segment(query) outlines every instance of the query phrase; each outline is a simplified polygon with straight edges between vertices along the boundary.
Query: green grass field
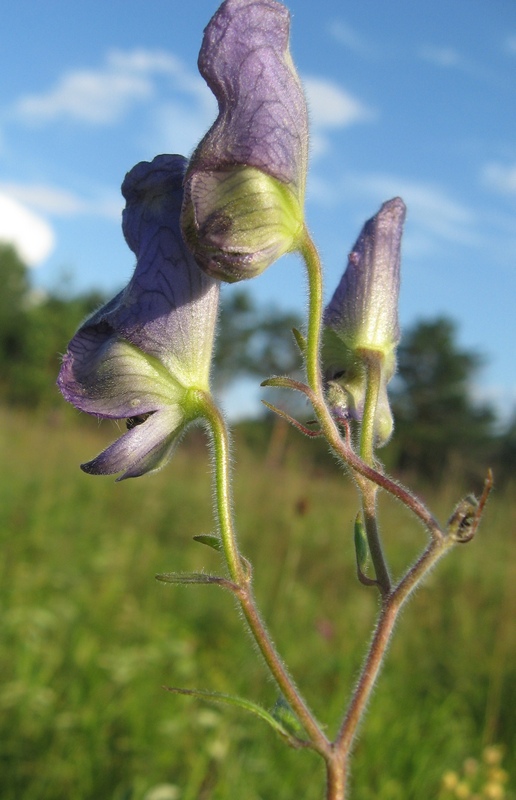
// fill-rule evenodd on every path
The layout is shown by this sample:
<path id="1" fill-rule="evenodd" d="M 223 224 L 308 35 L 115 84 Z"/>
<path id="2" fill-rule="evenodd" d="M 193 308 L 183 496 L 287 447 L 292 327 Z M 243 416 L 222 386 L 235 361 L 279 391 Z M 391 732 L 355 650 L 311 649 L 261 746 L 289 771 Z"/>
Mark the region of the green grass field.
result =
<path id="1" fill-rule="evenodd" d="M 277 695 L 243 628 L 232 597 L 215 587 L 175 587 L 155 582 L 154 573 L 181 570 L 217 571 L 219 555 L 191 540 L 195 534 L 213 531 L 209 455 L 201 437 L 187 439 L 168 468 L 156 475 L 122 483 L 83 475 L 77 464 L 93 456 L 115 433 L 110 425 L 82 427 L 57 419 L 44 421 L 6 411 L 0 413 L 0 534 L 2 543 L 0 597 L 0 800 L 270 800 L 322 800 L 324 780 L 322 765 L 312 753 L 291 751 L 262 723 L 235 709 L 213 707 L 163 691 L 164 684 L 241 694 L 272 708 Z M 512 797 L 516 786 L 516 501 L 495 491 L 477 540 L 457 548 L 437 567 L 403 614 L 356 747 L 352 780 L 352 800 L 429 800 L 473 794 L 440 794 L 442 777 L 451 770 L 460 773 L 465 759 L 479 758 L 485 747 L 496 742 L 506 750 L 503 765 L 510 777 L 503 793 L 475 797 Z M 315 711 L 333 733 L 357 674 L 377 609 L 374 591 L 356 583 L 351 527 L 358 506 L 353 488 L 341 477 L 291 456 L 288 468 L 263 470 L 249 451 L 235 449 L 236 516 L 244 553 L 254 562 L 257 598 L 278 646 Z M 410 562 L 424 545 L 424 533 L 401 508 L 386 500 L 382 508 L 385 542 L 395 570 Z M 446 518 L 459 496 L 452 490 L 430 499 L 437 515 Z"/>

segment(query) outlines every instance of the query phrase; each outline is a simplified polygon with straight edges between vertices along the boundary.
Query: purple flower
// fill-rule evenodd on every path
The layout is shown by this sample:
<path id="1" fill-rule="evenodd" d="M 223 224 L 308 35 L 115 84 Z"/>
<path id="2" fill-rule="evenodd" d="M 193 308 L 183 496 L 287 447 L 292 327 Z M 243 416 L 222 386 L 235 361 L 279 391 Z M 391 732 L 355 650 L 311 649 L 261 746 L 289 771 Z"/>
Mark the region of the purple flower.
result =
<path id="1" fill-rule="evenodd" d="M 219 284 L 200 270 L 182 239 L 179 223 L 186 160 L 181 156 L 162 155 L 149 162 L 140 162 L 127 175 L 121 188 L 126 201 L 122 224 L 126 241 L 137 258 L 136 270 L 126 288 L 83 323 L 69 344 L 58 378 L 58 385 L 65 399 L 81 410 L 98 417 L 127 420 L 127 432 L 93 460 L 80 467 L 91 475 L 124 472 L 118 480 L 141 475 L 159 468 L 168 461 L 181 433 L 199 414 L 194 390 L 208 391 L 210 364 L 218 306 Z"/>
<path id="2" fill-rule="evenodd" d="M 406 209 L 401 198 L 395 198 L 383 204 L 379 212 L 365 224 L 349 256 L 347 268 L 325 312 L 322 354 L 326 380 L 330 383 L 331 402 L 353 418 L 362 419 L 367 385 L 367 361 L 375 357 L 381 366 L 381 381 L 377 406 L 376 433 L 378 444 L 384 444 L 390 436 L 393 426 L 386 388 L 396 369 L 396 349 L 400 336 L 398 317 L 398 303 L 400 283 L 400 257 L 401 241 Z"/>
<path id="3" fill-rule="evenodd" d="M 288 49 L 290 20 L 288 10 L 275 0 L 225 0 L 206 28 L 199 58 L 199 70 L 218 99 L 219 113 L 214 124 L 195 150 L 187 171 L 182 223 L 186 238 L 203 269 L 229 282 L 253 277 L 284 253 L 297 247 L 303 226 L 303 208 L 308 152 L 308 121 L 305 97 Z"/>

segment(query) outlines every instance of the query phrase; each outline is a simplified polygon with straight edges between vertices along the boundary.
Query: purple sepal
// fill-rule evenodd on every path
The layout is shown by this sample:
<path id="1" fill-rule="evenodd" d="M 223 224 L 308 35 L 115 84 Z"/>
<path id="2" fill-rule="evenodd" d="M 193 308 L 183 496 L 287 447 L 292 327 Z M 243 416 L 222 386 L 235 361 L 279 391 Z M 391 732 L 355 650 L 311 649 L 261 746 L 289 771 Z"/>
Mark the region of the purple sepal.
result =
<path id="1" fill-rule="evenodd" d="M 133 477 L 158 468 L 168 459 L 178 435 L 193 416 L 182 405 L 190 387 L 207 391 L 220 285 L 201 271 L 182 239 L 179 218 L 183 194 L 182 185 L 186 164 L 184 157 L 163 155 L 137 165 L 125 178 L 122 189 L 127 202 L 123 217 L 124 236 L 137 257 L 135 272 L 127 287 L 85 321 L 71 340 L 58 377 L 58 385 L 65 399 L 81 410 L 102 418 L 136 420 L 135 426 L 99 456 L 84 466 L 85 471 L 95 474 L 108 474 L 124 470 L 123 477 Z"/>
<path id="2" fill-rule="evenodd" d="M 290 14 L 284 6 L 274 0 L 225 0 L 206 27 L 198 62 L 200 72 L 217 98 L 219 109 L 217 120 L 198 146 L 191 160 L 189 172 L 219 170 L 237 165 L 252 166 L 293 187 L 300 198 L 304 195 L 308 153 L 308 117 L 305 96 L 289 52 Z"/>

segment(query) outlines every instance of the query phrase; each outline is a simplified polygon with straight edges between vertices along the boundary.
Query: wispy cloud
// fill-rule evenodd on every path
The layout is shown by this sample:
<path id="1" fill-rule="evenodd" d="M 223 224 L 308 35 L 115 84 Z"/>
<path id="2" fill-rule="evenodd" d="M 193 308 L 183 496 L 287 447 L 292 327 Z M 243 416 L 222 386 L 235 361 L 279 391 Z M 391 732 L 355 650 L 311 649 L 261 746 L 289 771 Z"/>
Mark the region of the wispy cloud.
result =
<path id="1" fill-rule="evenodd" d="M 14 245 L 21 259 L 30 267 L 38 266 L 51 254 L 55 244 L 55 237 L 53 229 L 45 219 L 36 214 L 14 198 L 0 191 L 0 241 Z"/>
<path id="2" fill-rule="evenodd" d="M 418 49 L 417 55 L 420 59 L 441 69 L 446 70 L 454 71 L 492 85 L 498 87 L 505 84 L 503 77 L 490 67 L 473 59 L 466 56 L 453 46 L 440 46 L 425 44 Z"/>
<path id="3" fill-rule="evenodd" d="M 379 203 L 391 197 L 401 196 L 407 205 L 409 219 L 418 230 L 434 239 L 474 246 L 479 242 L 476 213 L 463 203 L 453 198 L 445 188 L 435 183 L 415 181 L 390 175 L 377 174 L 351 176 L 351 182 L 354 182 L 357 192 L 362 192 L 372 197 L 378 198 Z"/>
<path id="4" fill-rule="evenodd" d="M 86 198 L 66 189 L 45 184 L 29 184 L 9 182 L 1 182 L 0 191 L 5 196 L 28 207 L 33 211 L 56 217 L 71 217 L 83 215 L 91 215 L 105 217 L 119 221 L 123 205 L 122 195 L 105 190 L 93 198 Z"/>
<path id="5" fill-rule="evenodd" d="M 341 198 L 352 197 L 367 201 L 372 213 L 385 201 L 396 196 L 401 196 L 407 205 L 410 227 L 406 237 L 407 248 L 414 252 L 434 252 L 437 243 L 456 243 L 473 247 L 479 243 L 478 225 L 477 216 L 473 210 L 463 203 L 453 198 L 445 188 L 437 184 L 411 180 L 393 175 L 374 173 L 367 174 L 347 172 L 338 178 L 334 177 L 331 181 L 318 175 L 311 175 L 309 183 L 309 199 L 316 204 L 330 207 L 335 205 Z"/>
<path id="6" fill-rule="evenodd" d="M 333 20 L 328 27 L 328 32 L 332 38 L 356 55 L 363 58 L 374 58 L 378 56 L 378 48 L 375 46 L 351 26 L 342 20 Z"/>
<path id="7" fill-rule="evenodd" d="M 491 189 L 503 194 L 516 195 L 516 163 L 508 164 L 495 163 L 493 162 L 485 165 L 481 173 L 482 182 Z"/>
<path id="8" fill-rule="evenodd" d="M 516 33 L 510 34 L 505 38 L 504 48 L 506 52 L 512 55 L 516 55 Z"/>
<path id="9" fill-rule="evenodd" d="M 376 118 L 377 113 L 336 83 L 324 78 L 309 76 L 304 76 L 303 81 L 310 111 L 312 155 L 319 155 L 329 149 L 328 131 L 344 128 L 358 123 L 371 122 Z"/>
<path id="10" fill-rule="evenodd" d="M 94 125 L 111 125 L 117 122 L 136 104 L 156 98 L 158 77 L 166 77 L 169 90 L 184 92 L 199 103 L 204 103 L 207 90 L 201 78 L 188 70 L 179 59 L 172 54 L 161 50 L 147 50 L 142 48 L 129 51 L 113 50 L 108 53 L 103 64 L 97 68 L 67 72 L 47 91 L 40 94 L 21 97 L 15 105 L 14 112 L 18 118 L 31 123 L 46 123 L 65 118 Z"/>
<path id="11" fill-rule="evenodd" d="M 442 68 L 456 68 L 460 69 L 465 67 L 465 62 L 462 56 L 455 48 L 446 46 L 446 47 L 438 46 L 424 45 L 419 49 L 418 54 L 420 58 Z"/>

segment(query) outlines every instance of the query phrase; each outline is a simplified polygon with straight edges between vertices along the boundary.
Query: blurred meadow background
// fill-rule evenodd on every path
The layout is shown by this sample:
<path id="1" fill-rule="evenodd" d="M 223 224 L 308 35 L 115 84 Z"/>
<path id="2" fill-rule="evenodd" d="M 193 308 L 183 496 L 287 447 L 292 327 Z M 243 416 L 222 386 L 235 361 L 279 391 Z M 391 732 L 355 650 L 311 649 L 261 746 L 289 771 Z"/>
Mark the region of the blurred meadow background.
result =
<path id="1" fill-rule="evenodd" d="M 242 628 L 232 597 L 213 587 L 174 587 L 154 581 L 155 572 L 218 568 L 218 555 L 191 540 L 195 534 L 212 531 L 209 461 L 202 432 L 191 432 L 168 468 L 155 476 L 119 484 L 83 475 L 75 465 L 104 446 L 116 431 L 99 429 L 62 414 L 37 415 L 5 408 L 1 412 L 2 469 L 0 519 L 2 550 L 0 653 L 0 796 L 5 800 L 54 800 L 58 798 L 160 800 L 321 798 L 323 781 L 322 767 L 311 753 L 291 751 L 261 722 L 234 709 L 212 707 L 194 699 L 168 694 L 163 686 L 194 687 L 238 694 L 272 707 L 278 697 Z M 357 800 L 470 797 L 516 797 L 515 719 L 516 697 L 516 504 L 509 488 L 494 494 L 477 541 L 452 551 L 413 598 L 403 614 L 356 747 L 352 781 Z M 254 562 L 257 594 L 275 639 L 317 713 L 333 732 L 357 673 L 378 605 L 374 592 L 356 582 L 351 528 L 358 501 L 331 463 L 309 457 L 290 431 L 281 463 L 263 470 L 255 430 L 252 448 L 242 431 L 235 447 L 237 520 L 245 553 Z M 382 511 L 387 547 L 397 573 L 421 549 L 425 535 L 403 510 L 386 500 Z M 460 489 L 452 480 L 438 491 L 425 491 L 440 517 L 447 517 Z M 490 769 L 476 763 L 493 743 L 502 748 Z M 473 792 L 478 768 L 486 793 Z"/>
<path id="2" fill-rule="evenodd" d="M 0 251 L 4 306 L 1 317 L 0 496 L 1 575 L 0 588 L 0 797 L 4 800 L 54 800 L 60 798 L 129 800 L 204 800 L 233 797 L 255 800 L 320 799 L 324 772 L 313 754 L 288 750 L 263 723 L 238 711 L 167 693 L 164 685 L 240 694 L 272 708 L 278 697 L 242 627 L 233 599 L 216 587 L 175 587 L 154 581 L 157 572 L 219 569 L 218 555 L 191 538 L 212 531 L 210 454 L 202 430 L 189 431 L 170 465 L 159 474 L 121 483 L 85 475 L 77 467 L 120 433 L 114 422 L 100 424 L 64 405 L 53 383 L 70 332 L 99 296 L 51 296 L 33 305 L 26 268 L 10 247 Z M 516 560 L 514 480 L 514 433 L 500 435 L 494 412 L 472 400 L 469 380 L 476 364 L 475 354 L 458 349 L 450 321 L 437 320 L 433 326 L 416 325 L 401 347 L 399 385 L 393 396 L 400 422 L 397 436 L 385 450 L 385 462 L 420 491 L 443 521 L 466 490 L 479 490 L 486 468 L 493 465 L 498 481 L 477 539 L 447 555 L 409 604 L 401 620 L 356 747 L 352 784 L 356 800 L 387 800 L 516 797 Z M 234 459 L 236 516 L 244 553 L 254 562 L 257 595 L 278 646 L 319 717 L 334 731 L 359 668 L 378 608 L 375 592 L 360 585 L 355 576 L 352 528 L 358 505 L 355 491 L 319 443 L 264 417 L 236 424 Z M 229 359 L 238 373 L 253 374 L 261 367 L 295 369 L 288 316 L 266 314 L 244 292 L 234 296 L 221 325 L 215 371 L 222 383 Z M 404 509 L 385 498 L 381 510 L 387 548 L 396 575 L 423 549 L 425 535 Z M 237 340 L 240 359 L 231 350 Z"/>

